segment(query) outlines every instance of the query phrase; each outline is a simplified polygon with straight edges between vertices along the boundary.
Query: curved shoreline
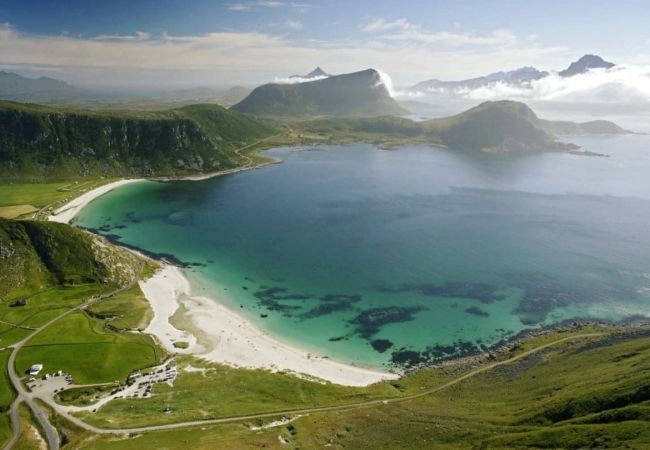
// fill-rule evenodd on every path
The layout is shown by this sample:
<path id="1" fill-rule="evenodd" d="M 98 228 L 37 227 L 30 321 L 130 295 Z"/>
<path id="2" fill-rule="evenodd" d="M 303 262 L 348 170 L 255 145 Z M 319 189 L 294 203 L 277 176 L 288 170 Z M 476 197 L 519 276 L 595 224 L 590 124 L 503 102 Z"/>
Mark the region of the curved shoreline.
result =
<path id="1" fill-rule="evenodd" d="M 315 356 L 306 351 L 279 341 L 256 327 L 249 321 L 211 298 L 192 295 L 190 283 L 179 268 L 168 264 L 163 264 L 163 268 L 150 279 L 140 282 L 140 287 L 154 309 L 154 318 L 145 331 L 156 336 L 165 349 L 173 353 L 192 354 L 210 361 L 222 363 L 235 367 L 258 368 L 289 372 L 296 375 L 319 379 L 346 386 L 365 386 L 384 380 L 399 378 L 397 374 L 375 371 L 343 363 L 324 357 Z M 174 346 L 174 342 L 184 342 L 189 346 L 183 350 Z"/>
<path id="2" fill-rule="evenodd" d="M 289 372 L 299 376 L 349 386 L 365 386 L 385 380 L 398 379 L 399 374 L 377 371 L 339 362 L 328 358 L 316 356 L 304 350 L 279 341 L 256 327 L 249 321 L 210 297 L 192 296 L 190 283 L 178 267 L 159 261 L 163 268 L 148 280 L 138 282 L 155 315 L 145 331 L 154 336 L 169 353 L 190 354 L 214 362 L 240 367 Z M 119 187 L 146 179 L 124 179 L 104 185 L 83 194 L 55 211 L 47 220 L 68 224 L 88 203 Z"/>

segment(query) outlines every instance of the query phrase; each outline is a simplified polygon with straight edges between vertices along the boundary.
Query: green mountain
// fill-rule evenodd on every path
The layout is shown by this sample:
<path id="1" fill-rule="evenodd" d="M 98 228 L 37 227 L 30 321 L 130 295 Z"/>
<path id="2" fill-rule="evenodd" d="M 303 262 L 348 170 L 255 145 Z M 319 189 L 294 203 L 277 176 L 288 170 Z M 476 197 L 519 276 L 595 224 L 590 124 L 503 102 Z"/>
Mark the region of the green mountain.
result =
<path id="1" fill-rule="evenodd" d="M 88 92 L 71 85 L 62 81 L 47 77 L 33 78 L 25 77 L 12 72 L 0 71 L 0 99 L 20 101 L 33 101 L 56 100 L 78 98 L 88 95 Z"/>
<path id="2" fill-rule="evenodd" d="M 605 121 L 581 123 L 550 121 L 539 119 L 533 111 L 524 103 L 508 101 L 485 102 L 469 110 L 454 116 L 417 122 L 402 118 L 392 117 L 349 119 L 324 119 L 303 123 L 304 130 L 321 134 L 329 134 L 336 138 L 347 138 L 355 134 L 360 134 L 369 139 L 383 139 L 389 143 L 394 142 L 400 143 L 404 140 L 444 145 L 453 149 L 498 152 L 574 151 L 578 146 L 558 141 L 555 136 L 559 134 L 600 134 L 604 133 L 619 134 L 628 132 L 613 123 Z"/>
<path id="3" fill-rule="evenodd" d="M 453 148 L 502 152 L 523 152 L 553 150 L 576 150 L 577 146 L 558 141 L 555 136 L 559 134 L 621 134 L 627 132 L 613 122 L 599 121 L 580 123 L 541 120 L 525 103 L 510 101 L 497 101 L 495 102 L 486 102 L 458 115 L 442 119 L 435 119 L 425 122 L 424 126 L 429 128 L 438 135 L 444 144 Z"/>
<path id="4" fill-rule="evenodd" d="M 136 267 L 136 258 L 126 250 L 101 243 L 97 238 L 87 233 L 67 225 L 49 222 L 20 221 L 0 219 L 0 299 L 11 298 L 26 292 L 37 292 L 49 287 L 93 283 L 103 284 L 108 283 L 123 284 L 130 280 Z"/>
<path id="5" fill-rule="evenodd" d="M 244 161 L 234 150 L 276 133 L 275 129 L 254 119 L 215 105 L 194 105 L 166 111 L 93 111 L 50 108 L 37 105 L 0 102 L 0 178 L 27 177 L 74 177 L 92 175 L 141 176 L 170 175 L 213 172 L 238 166 Z"/>
<path id="6" fill-rule="evenodd" d="M 358 72 L 334 76 L 315 81 L 292 84 L 268 84 L 260 86 L 243 100 L 232 107 L 233 111 L 262 116 L 302 116 L 374 116 L 403 114 L 407 112 L 390 96 L 387 89 L 381 80 L 381 75 L 375 70 L 370 69 Z"/>

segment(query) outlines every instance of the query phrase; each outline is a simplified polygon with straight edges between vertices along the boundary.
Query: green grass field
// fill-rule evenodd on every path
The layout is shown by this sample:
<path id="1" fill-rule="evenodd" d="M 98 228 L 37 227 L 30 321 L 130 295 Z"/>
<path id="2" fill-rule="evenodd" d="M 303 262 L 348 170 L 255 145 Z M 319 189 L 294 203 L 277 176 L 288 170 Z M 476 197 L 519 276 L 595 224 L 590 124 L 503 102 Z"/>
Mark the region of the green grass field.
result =
<path id="1" fill-rule="evenodd" d="M 58 321 L 31 339 L 19 353 L 16 359 L 16 368 L 19 373 L 23 373 L 33 364 L 41 362 L 44 366 L 43 373 L 50 373 L 60 370 L 70 373 L 77 384 L 107 383 L 117 380 L 123 381 L 134 370 L 157 364 L 164 358 L 164 354 L 150 336 L 136 333 L 117 333 L 107 329 L 103 321 L 90 317 L 82 312 L 75 312 Z"/>
<path id="2" fill-rule="evenodd" d="M 0 351 L 0 364 L 2 368 L 0 371 L 0 412 L 6 412 L 9 408 L 15 397 L 15 393 L 9 379 L 7 368 L 8 361 L 11 351 L 9 348 L 4 350 Z"/>
<path id="3" fill-rule="evenodd" d="M 8 442 L 12 435 L 12 431 L 10 419 L 8 413 L 2 413 L 0 416 L 0 447 L 4 447 L 4 445 Z"/>
<path id="4" fill-rule="evenodd" d="M 49 209 L 55 209 L 70 200 L 90 190 L 114 180 L 98 178 L 91 178 L 83 180 L 40 183 L 0 183 L 0 217 L 11 218 L 17 218 L 24 215 L 31 216 L 30 211 L 41 209 L 49 205 Z"/>
<path id="5" fill-rule="evenodd" d="M 91 297 L 110 291 L 112 287 L 106 286 L 100 286 L 93 284 L 87 284 L 89 285 L 56 287 L 39 292 L 25 298 L 28 303 L 24 306 L 18 306 L 14 307 L 10 306 L 10 302 L 4 302 L 0 303 L 0 321 L 7 322 L 13 324 L 34 328 L 44 324 L 50 319 L 70 308 L 77 306 Z"/>
<path id="6" fill-rule="evenodd" d="M 142 330 L 146 327 L 153 317 L 153 312 L 146 298 L 137 284 L 128 290 L 108 299 L 96 303 L 90 306 L 88 310 L 91 314 L 99 318 L 105 319 L 108 324 L 113 328 L 117 330 L 133 330 L 137 329 Z"/>
<path id="7" fill-rule="evenodd" d="M 430 448 L 450 449 L 485 448 L 650 448 L 650 337 L 647 330 L 643 336 L 613 334 L 605 337 L 569 341 L 509 364 L 497 367 L 439 392 L 413 400 L 344 411 L 311 414 L 300 418 L 287 425 L 260 431 L 251 431 L 248 427 L 258 423 L 216 425 L 147 433 L 131 441 L 106 436 L 83 448 L 129 449 L 137 442 L 138 448 L 197 449 L 222 448 L 343 448 L 364 449 L 387 448 L 413 449 Z"/>
<path id="8" fill-rule="evenodd" d="M 203 372 L 189 372 L 181 370 L 173 387 L 163 384 L 156 385 L 153 396 L 145 399 L 123 399 L 112 401 L 96 413 L 80 414 L 87 422 L 107 427 L 135 426 L 175 422 L 296 408 L 311 407 L 352 402 L 381 397 L 390 397 L 401 395 L 400 391 L 389 384 L 380 384 L 366 388 L 354 388 L 311 382 L 290 375 L 274 374 L 261 370 L 236 369 L 221 365 L 204 363 L 195 358 L 177 358 L 180 367 L 190 366 L 207 370 Z"/>

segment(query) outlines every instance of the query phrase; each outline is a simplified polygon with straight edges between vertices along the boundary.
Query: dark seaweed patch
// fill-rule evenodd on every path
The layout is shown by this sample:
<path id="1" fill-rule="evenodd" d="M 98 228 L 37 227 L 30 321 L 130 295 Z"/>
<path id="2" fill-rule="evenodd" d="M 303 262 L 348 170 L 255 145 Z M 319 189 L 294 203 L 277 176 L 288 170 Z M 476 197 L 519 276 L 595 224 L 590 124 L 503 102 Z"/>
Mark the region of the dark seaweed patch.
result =
<path id="1" fill-rule="evenodd" d="M 370 342 L 370 343 L 374 350 L 375 350 L 380 353 L 383 353 L 394 345 L 390 340 L 386 339 L 377 339 Z"/>
<path id="2" fill-rule="evenodd" d="M 395 287 L 379 287 L 380 291 L 389 293 L 412 292 L 418 292 L 425 296 L 444 298 L 463 298 L 475 300 L 485 304 L 489 304 L 501 300 L 505 298 L 502 294 L 498 294 L 498 287 L 494 285 L 486 283 L 460 282 L 446 282 L 442 284 L 425 283 L 421 284 L 406 284 Z"/>
<path id="3" fill-rule="evenodd" d="M 634 288 L 627 286 L 616 286 L 593 279 L 581 283 L 579 279 L 570 284 L 541 273 L 517 273 L 509 275 L 510 282 L 515 286 L 523 290 L 524 294 L 520 303 L 514 311 L 519 316 L 522 323 L 526 325 L 533 325 L 544 321 L 549 313 L 559 307 L 565 307 L 570 305 L 588 302 L 599 302 L 614 299 L 631 299 L 638 298 L 639 294 Z"/>
<path id="4" fill-rule="evenodd" d="M 424 363 L 427 361 L 422 355 L 421 353 L 412 350 L 400 349 L 400 350 L 393 352 L 391 356 L 391 362 L 395 365 L 403 367 L 410 367 Z"/>
<path id="5" fill-rule="evenodd" d="M 490 315 L 489 313 L 475 306 L 471 306 L 467 308 L 466 307 L 465 312 L 480 317 L 489 317 Z"/>
<path id="6" fill-rule="evenodd" d="M 260 305 L 268 309 L 268 310 L 280 312 L 286 317 L 290 317 L 294 311 L 300 309 L 300 306 L 294 305 L 288 305 L 281 303 L 281 301 L 292 300 L 305 300 L 311 297 L 303 294 L 288 294 L 286 288 L 280 287 L 269 287 L 263 286 L 263 289 L 254 293 L 254 295 L 258 300 Z"/>
<path id="7" fill-rule="evenodd" d="M 125 214 L 125 219 L 127 222 L 137 224 L 135 223 L 140 223 L 143 221 L 142 220 L 136 217 L 136 212 L 134 211 L 130 211 Z"/>
<path id="8" fill-rule="evenodd" d="M 362 311 L 355 318 L 348 322 L 357 326 L 355 332 L 360 336 L 366 339 L 371 339 L 373 335 L 379 331 L 382 326 L 392 323 L 397 323 L 410 321 L 414 320 L 414 315 L 428 308 L 420 306 L 404 307 L 396 306 L 374 308 Z"/>
<path id="9" fill-rule="evenodd" d="M 427 347 L 424 351 L 419 352 L 405 347 L 393 352 L 391 356 L 391 363 L 395 365 L 407 368 L 437 360 L 443 360 L 458 357 L 468 356 L 480 352 L 484 345 L 477 342 L 473 342 L 459 340 L 449 345 L 435 345 Z"/>
<path id="10" fill-rule="evenodd" d="M 344 340 L 346 340 L 349 338 L 346 336 L 338 336 L 336 337 L 332 337 L 327 340 L 331 342 L 336 342 Z"/>
<path id="11" fill-rule="evenodd" d="M 357 294 L 352 295 L 336 294 L 327 294 L 327 295 L 319 297 L 319 300 L 325 302 L 342 302 L 355 303 L 361 300 L 362 296 Z"/>
<path id="12" fill-rule="evenodd" d="M 331 314 L 335 312 L 349 310 L 353 308 L 354 303 L 359 302 L 363 296 L 360 295 L 330 294 L 325 295 L 318 298 L 322 303 L 308 311 L 300 316 L 303 319 L 310 319 L 325 315 Z"/>
<path id="13" fill-rule="evenodd" d="M 343 302 L 336 302 L 332 303 L 324 303 L 319 305 L 300 315 L 300 319 L 311 319 L 325 315 L 331 314 L 335 312 L 347 310 L 352 309 L 353 305 L 349 303 Z"/>

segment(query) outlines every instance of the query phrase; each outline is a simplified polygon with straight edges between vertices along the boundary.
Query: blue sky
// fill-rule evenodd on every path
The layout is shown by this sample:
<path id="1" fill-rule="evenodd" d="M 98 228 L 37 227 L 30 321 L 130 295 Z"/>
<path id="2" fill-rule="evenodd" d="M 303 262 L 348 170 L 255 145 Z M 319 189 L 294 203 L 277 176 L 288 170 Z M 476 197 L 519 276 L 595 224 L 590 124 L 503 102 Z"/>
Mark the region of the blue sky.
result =
<path id="1" fill-rule="evenodd" d="M 252 84 L 310 70 L 317 64 L 334 73 L 374 67 L 384 70 L 392 76 L 397 84 L 408 84 L 429 78 L 455 79 L 479 75 L 492 71 L 531 65 L 544 69 L 560 69 L 584 53 L 596 53 L 615 62 L 641 64 L 650 63 L 650 32 L 647 27 L 650 6 L 642 1 L 465 1 L 279 1 L 271 0 L 249 1 L 165 0 L 59 1 L 0 0 L 0 66 L 21 72 L 52 75 L 83 84 L 147 84 L 210 85 L 239 83 Z"/>

